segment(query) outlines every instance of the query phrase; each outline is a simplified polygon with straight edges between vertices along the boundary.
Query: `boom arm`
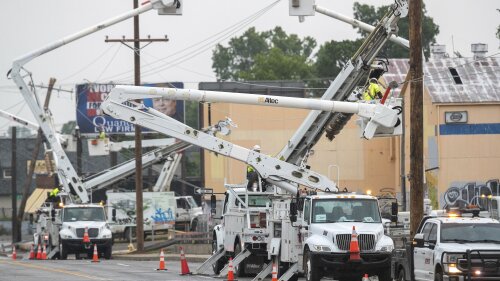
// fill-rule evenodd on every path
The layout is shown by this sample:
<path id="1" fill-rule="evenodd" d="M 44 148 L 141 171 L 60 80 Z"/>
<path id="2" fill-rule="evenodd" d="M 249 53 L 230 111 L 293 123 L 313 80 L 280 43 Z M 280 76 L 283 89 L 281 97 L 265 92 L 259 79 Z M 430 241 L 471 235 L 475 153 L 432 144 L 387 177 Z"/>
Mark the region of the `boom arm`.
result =
<path id="1" fill-rule="evenodd" d="M 408 12 L 408 5 L 407 0 L 395 0 L 395 3 L 387 14 L 382 18 L 374 29 L 352 58 L 348 61 L 336 78 L 325 92 L 321 99 L 324 100 L 335 100 L 339 101 L 347 99 L 354 90 L 356 86 L 360 85 L 364 79 L 369 76 L 370 66 L 383 46 L 391 36 L 397 32 L 397 23 L 401 17 L 405 17 Z M 308 153 L 311 148 L 317 143 L 322 134 L 326 131 L 328 139 L 332 140 L 336 134 L 340 131 L 350 118 L 351 114 L 314 111 L 309 114 L 301 125 L 278 155 L 281 158 L 291 163 L 297 164 L 301 163 Z"/>
<path id="2" fill-rule="evenodd" d="M 113 25 L 152 9 L 156 9 L 160 10 L 164 8 L 175 7 L 177 1 L 173 0 L 150 0 L 150 2 L 146 3 L 140 7 L 129 12 L 124 13 L 118 16 L 68 36 L 41 48 L 31 52 L 15 60 L 11 70 L 11 76 L 21 92 L 35 118 L 51 146 L 58 169 L 58 176 L 63 185 L 64 191 L 69 194 L 71 190 L 75 191 L 83 203 L 89 202 L 89 198 L 86 185 L 81 181 L 63 149 L 61 144 L 57 138 L 55 127 L 52 122 L 52 116 L 50 112 L 43 110 L 35 93 L 30 91 L 28 86 L 21 75 L 21 71 L 26 63 L 42 55 L 74 41 Z"/>

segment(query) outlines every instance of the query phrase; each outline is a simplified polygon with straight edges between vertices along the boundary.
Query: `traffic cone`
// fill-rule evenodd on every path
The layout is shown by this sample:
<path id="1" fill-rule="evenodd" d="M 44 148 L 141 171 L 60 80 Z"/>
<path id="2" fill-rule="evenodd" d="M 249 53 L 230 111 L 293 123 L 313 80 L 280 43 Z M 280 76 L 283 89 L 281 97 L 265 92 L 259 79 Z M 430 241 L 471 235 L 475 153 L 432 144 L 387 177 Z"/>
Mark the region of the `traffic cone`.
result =
<path id="1" fill-rule="evenodd" d="M 44 243 L 43 245 L 41 257 L 42 260 L 46 260 L 47 259 L 46 246 Z"/>
<path id="2" fill-rule="evenodd" d="M 83 243 L 90 243 L 90 241 L 88 233 L 88 227 L 85 227 L 85 231 L 83 237 Z"/>
<path id="3" fill-rule="evenodd" d="M 163 249 L 161 249 L 160 253 L 160 257 L 159 268 L 156 270 L 161 271 L 166 271 L 167 269 L 166 270 L 165 265 L 164 254 Z"/>
<path id="4" fill-rule="evenodd" d="M 93 263 L 97 263 L 100 262 L 98 257 L 98 253 L 96 244 L 94 244 L 93 256 L 92 261 Z"/>
<path id="5" fill-rule="evenodd" d="M 370 280 L 368 274 L 365 274 L 363 278 L 362 277 L 362 281 L 369 281 Z"/>
<path id="6" fill-rule="evenodd" d="M 16 260 L 17 258 L 16 247 L 13 243 L 12 248 L 12 260 Z"/>
<path id="7" fill-rule="evenodd" d="M 226 281 L 236 281 L 238 280 L 234 278 L 233 266 L 232 257 L 230 257 L 229 260 L 228 273 Z"/>
<path id="8" fill-rule="evenodd" d="M 191 273 L 189 269 L 187 261 L 185 257 L 185 253 L 184 252 L 183 247 L 180 247 L 180 251 L 181 267 L 181 274 L 179 275 L 190 275 Z"/>
<path id="9" fill-rule="evenodd" d="M 29 259 L 31 260 L 35 259 L 34 248 L 34 244 L 31 244 L 30 252 L 29 255 Z"/>
<path id="10" fill-rule="evenodd" d="M 272 268 L 272 281 L 278 281 L 277 274 L 277 268 L 275 263 L 273 263 Z"/>
<path id="11" fill-rule="evenodd" d="M 41 246 L 39 243 L 38 245 L 37 249 L 38 248 L 36 256 L 36 259 L 39 260 L 42 258 L 41 250 Z"/>
<path id="12" fill-rule="evenodd" d="M 350 247 L 349 251 L 350 253 L 349 262 L 359 262 L 361 261 L 359 244 L 358 241 L 358 236 L 355 229 L 355 226 L 353 226 L 353 229 L 350 243 Z"/>

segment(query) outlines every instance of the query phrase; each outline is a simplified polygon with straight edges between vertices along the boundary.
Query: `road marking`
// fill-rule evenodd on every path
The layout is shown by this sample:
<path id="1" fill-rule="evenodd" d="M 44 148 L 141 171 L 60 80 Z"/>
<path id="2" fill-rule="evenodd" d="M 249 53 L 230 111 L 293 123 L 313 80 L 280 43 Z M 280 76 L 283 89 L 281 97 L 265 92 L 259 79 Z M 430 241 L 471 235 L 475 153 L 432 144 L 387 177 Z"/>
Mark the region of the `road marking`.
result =
<path id="1" fill-rule="evenodd" d="M 117 265 L 122 266 L 129 267 L 130 265 L 119 263 L 117 263 Z"/>
<path id="2" fill-rule="evenodd" d="M 78 273 L 74 272 L 72 272 L 60 269 L 53 268 L 49 268 L 45 266 L 40 266 L 32 264 L 23 263 L 17 262 L 11 262 L 0 260 L 0 263 L 4 263 L 12 265 L 16 265 L 21 266 L 34 268 L 42 270 L 55 272 L 67 274 L 85 278 L 93 280 L 113 280 L 111 279 L 107 279 Z"/>
<path id="3" fill-rule="evenodd" d="M 214 277 L 199 275 L 197 277 L 208 279 L 214 279 Z"/>

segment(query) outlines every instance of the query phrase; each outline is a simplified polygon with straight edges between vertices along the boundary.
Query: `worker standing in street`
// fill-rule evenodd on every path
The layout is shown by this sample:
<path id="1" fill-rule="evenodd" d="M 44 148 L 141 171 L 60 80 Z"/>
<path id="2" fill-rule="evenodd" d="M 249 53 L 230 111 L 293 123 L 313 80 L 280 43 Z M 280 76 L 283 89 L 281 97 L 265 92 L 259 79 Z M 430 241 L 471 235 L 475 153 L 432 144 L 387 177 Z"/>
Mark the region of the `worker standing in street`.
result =
<path id="1" fill-rule="evenodd" d="M 367 89 L 364 93 L 363 96 L 363 100 L 366 101 L 371 101 L 377 99 L 381 99 L 383 96 L 380 90 L 379 83 L 378 85 L 378 80 L 375 78 L 370 78 L 369 83 L 369 85 Z"/>
<path id="2" fill-rule="evenodd" d="M 252 191 L 254 191 L 254 189 L 258 189 L 258 181 L 259 177 L 257 172 L 255 170 L 251 165 L 247 165 L 247 178 L 248 182 L 247 186 L 247 190 Z M 260 153 L 261 149 L 262 148 L 258 145 L 254 145 L 254 146 L 252 150 Z"/>

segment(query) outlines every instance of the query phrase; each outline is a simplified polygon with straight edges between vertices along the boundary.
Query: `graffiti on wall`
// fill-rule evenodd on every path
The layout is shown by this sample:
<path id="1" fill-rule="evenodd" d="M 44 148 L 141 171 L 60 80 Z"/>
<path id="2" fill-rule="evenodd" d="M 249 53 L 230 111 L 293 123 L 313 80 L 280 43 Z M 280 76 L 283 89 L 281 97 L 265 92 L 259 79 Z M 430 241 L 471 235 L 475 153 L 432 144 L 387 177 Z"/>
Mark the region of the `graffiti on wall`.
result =
<path id="1" fill-rule="evenodd" d="M 461 208 L 470 205 L 475 205 L 479 206 L 483 210 L 487 210 L 487 200 L 488 196 L 500 196 L 499 179 L 492 179 L 485 182 L 464 182 L 452 183 L 446 191 L 441 198 L 440 204 L 443 208 L 452 207 L 457 207 Z"/>

